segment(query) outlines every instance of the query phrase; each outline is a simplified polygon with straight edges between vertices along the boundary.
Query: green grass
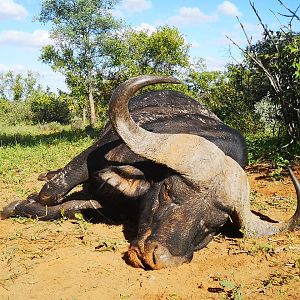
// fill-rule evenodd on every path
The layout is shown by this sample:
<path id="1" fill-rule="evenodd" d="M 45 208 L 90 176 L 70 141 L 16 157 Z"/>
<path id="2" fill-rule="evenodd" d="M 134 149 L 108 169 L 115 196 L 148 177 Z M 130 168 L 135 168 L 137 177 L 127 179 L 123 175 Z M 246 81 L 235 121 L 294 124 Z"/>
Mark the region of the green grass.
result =
<path id="1" fill-rule="evenodd" d="M 99 133 L 99 129 L 94 130 L 86 129 L 80 129 L 72 130 L 70 126 L 55 125 L 41 125 L 37 126 L 27 125 L 7 126 L 0 123 L 0 184 L 6 186 L 11 187 L 18 195 L 22 197 L 28 192 L 25 185 L 26 180 L 37 174 L 62 167 L 74 157 L 92 144 L 95 138 Z"/>

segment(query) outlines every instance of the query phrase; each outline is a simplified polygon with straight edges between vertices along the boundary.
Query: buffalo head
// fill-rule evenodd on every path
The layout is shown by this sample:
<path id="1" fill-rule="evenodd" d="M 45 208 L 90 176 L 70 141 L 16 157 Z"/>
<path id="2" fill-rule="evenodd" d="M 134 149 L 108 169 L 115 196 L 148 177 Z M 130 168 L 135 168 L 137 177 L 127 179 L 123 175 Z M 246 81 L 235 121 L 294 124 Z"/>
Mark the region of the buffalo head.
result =
<path id="1" fill-rule="evenodd" d="M 140 170 L 132 166 L 111 169 L 101 171 L 99 175 L 108 183 L 130 196 L 138 195 L 141 199 L 137 239 L 132 242 L 128 251 L 128 260 L 134 266 L 155 269 L 179 265 L 192 259 L 193 251 L 203 248 L 227 221 L 231 220 L 238 229 L 243 229 L 247 236 L 257 236 L 270 235 L 280 231 L 293 229 L 299 227 L 300 209 L 299 183 L 292 174 L 298 197 L 298 208 L 293 217 L 286 223 L 271 223 L 261 219 L 250 211 L 249 196 L 249 186 L 246 174 L 237 162 L 225 154 L 214 144 L 203 137 L 187 134 L 160 134 L 147 131 L 134 122 L 129 113 L 128 106 L 129 99 L 141 88 L 150 84 L 163 83 L 179 83 L 177 79 L 157 76 L 141 76 L 127 81 L 119 86 L 112 95 L 109 108 L 110 121 L 115 131 L 132 152 L 153 163 L 153 168 L 159 168 L 158 176 L 150 178 Z"/>

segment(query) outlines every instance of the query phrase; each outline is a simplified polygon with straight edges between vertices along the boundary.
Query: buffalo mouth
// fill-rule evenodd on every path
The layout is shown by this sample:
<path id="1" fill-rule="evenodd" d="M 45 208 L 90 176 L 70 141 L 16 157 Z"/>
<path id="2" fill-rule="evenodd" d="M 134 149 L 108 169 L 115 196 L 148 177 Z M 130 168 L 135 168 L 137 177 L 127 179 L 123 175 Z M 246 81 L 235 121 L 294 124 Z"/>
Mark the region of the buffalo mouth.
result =
<path id="1" fill-rule="evenodd" d="M 151 242 L 147 241 L 141 248 L 141 243 L 139 246 L 135 245 L 131 245 L 126 255 L 126 261 L 132 266 L 138 268 L 142 268 L 146 270 L 155 270 L 172 267 L 176 267 L 184 263 L 190 262 L 192 258 L 192 254 L 187 256 L 176 256 L 172 255 L 168 249 L 157 241 Z"/>

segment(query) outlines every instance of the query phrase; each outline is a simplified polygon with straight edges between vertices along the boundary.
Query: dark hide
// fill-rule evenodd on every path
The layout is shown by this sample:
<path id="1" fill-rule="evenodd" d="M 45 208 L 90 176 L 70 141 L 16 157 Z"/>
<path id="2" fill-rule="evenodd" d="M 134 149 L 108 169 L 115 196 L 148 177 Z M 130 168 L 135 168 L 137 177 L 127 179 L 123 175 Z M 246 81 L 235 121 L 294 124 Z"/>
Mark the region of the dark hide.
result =
<path id="1" fill-rule="evenodd" d="M 181 93 L 173 91 L 154 91 L 133 98 L 130 102 L 129 109 L 134 120 L 142 127 L 150 131 L 160 133 L 187 133 L 202 136 L 217 145 L 224 153 L 237 161 L 242 167 L 245 166 L 247 159 L 247 148 L 243 137 L 240 133 L 226 125 L 199 103 L 191 98 Z M 101 136 L 97 142 L 75 158 L 64 168 L 60 170 L 59 174 L 44 186 L 40 193 L 40 202 L 49 205 L 53 205 L 61 202 L 63 196 L 74 187 L 83 182 L 93 179 L 95 174 L 99 171 L 111 165 L 135 165 L 140 164 L 145 160 L 138 157 L 128 149 L 126 145 L 121 141 L 108 124 L 102 132 Z M 152 178 L 153 173 L 150 168 L 143 171 Z"/>

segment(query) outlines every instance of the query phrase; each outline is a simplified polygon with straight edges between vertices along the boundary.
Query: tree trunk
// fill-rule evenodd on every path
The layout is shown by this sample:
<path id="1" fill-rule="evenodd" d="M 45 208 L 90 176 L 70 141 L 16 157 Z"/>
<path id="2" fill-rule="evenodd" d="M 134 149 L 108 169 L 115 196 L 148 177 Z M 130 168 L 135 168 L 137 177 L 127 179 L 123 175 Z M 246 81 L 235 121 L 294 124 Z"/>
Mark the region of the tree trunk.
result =
<path id="1" fill-rule="evenodd" d="M 282 92 L 279 96 L 281 104 L 281 110 L 283 115 L 283 119 L 289 136 L 290 136 L 291 140 L 291 142 L 298 142 L 300 138 L 300 116 L 299 107 L 298 103 L 293 103 L 290 99 L 290 101 L 286 99 L 287 97 Z"/>
<path id="2" fill-rule="evenodd" d="M 90 114 L 90 123 L 92 127 L 95 127 L 96 123 L 96 118 L 95 107 L 93 95 L 93 86 L 92 77 L 90 76 L 88 80 L 88 96 L 89 100 Z"/>
<path id="3" fill-rule="evenodd" d="M 82 120 L 84 127 L 86 123 L 86 107 L 84 107 L 82 111 Z"/>

